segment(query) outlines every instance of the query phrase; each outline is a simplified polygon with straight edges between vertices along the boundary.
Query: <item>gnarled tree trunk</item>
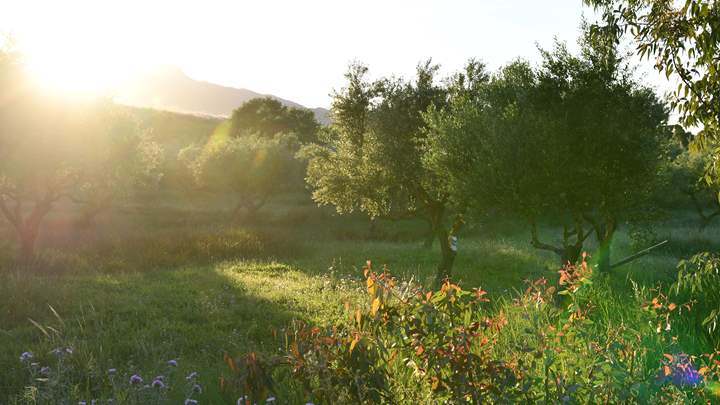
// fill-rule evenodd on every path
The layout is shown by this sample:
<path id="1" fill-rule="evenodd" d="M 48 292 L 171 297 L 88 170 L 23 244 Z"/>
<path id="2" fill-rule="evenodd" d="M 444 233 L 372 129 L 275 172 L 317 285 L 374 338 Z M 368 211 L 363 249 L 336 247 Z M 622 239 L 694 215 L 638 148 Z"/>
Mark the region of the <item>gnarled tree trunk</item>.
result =
<path id="1" fill-rule="evenodd" d="M 40 228 L 41 222 L 51 209 L 53 202 L 59 198 L 58 196 L 52 197 L 48 195 L 43 198 L 35 202 L 33 209 L 27 217 L 23 216 L 22 200 L 16 198 L 14 210 L 9 208 L 4 198 L 0 196 L 0 210 L 8 220 L 15 228 L 19 247 L 18 252 L 18 258 L 21 263 L 28 263 L 32 258 L 35 252 L 36 243 Z"/>
<path id="2" fill-rule="evenodd" d="M 241 200 L 235 207 L 232 212 L 232 217 L 238 220 L 245 220 L 252 219 L 263 206 L 267 202 L 268 195 L 257 197 L 250 197 L 246 199 Z"/>
<path id="3" fill-rule="evenodd" d="M 452 269 L 457 252 L 454 250 L 450 240 L 450 235 L 448 231 L 442 227 L 436 228 L 436 235 L 439 242 L 441 253 L 441 260 L 438 266 L 435 281 L 435 285 L 438 286 L 442 284 L 445 280 L 450 278 L 452 274 Z"/>
<path id="4" fill-rule="evenodd" d="M 585 217 L 593 226 L 599 245 L 598 249 L 595 254 L 596 267 L 600 273 L 609 273 L 611 270 L 611 250 L 612 240 L 617 227 L 617 223 L 614 217 L 608 214 L 605 214 L 602 221 L 598 221 L 588 216 Z"/>
<path id="5" fill-rule="evenodd" d="M 20 246 L 19 251 L 18 258 L 20 262 L 25 263 L 30 262 L 35 252 L 35 247 L 38 235 L 39 235 L 39 224 L 37 225 L 28 224 L 16 230 L 19 246 Z"/>
<path id="6" fill-rule="evenodd" d="M 435 232 L 435 231 L 431 222 L 429 222 L 428 228 L 426 233 L 424 237 L 423 246 L 426 249 L 431 249 L 434 241 L 436 237 Z"/>
<path id="7" fill-rule="evenodd" d="M 590 232 L 584 232 L 583 227 L 582 220 L 579 215 L 574 215 L 573 218 L 574 223 L 572 227 L 564 226 L 563 233 L 563 239 L 562 246 L 554 246 L 541 242 L 538 235 L 537 222 L 535 218 L 530 218 L 531 232 L 531 242 L 532 246 L 538 249 L 546 250 L 554 252 L 559 257 L 561 267 L 570 264 L 574 264 L 578 261 L 584 245 L 584 242 L 590 234 Z"/>
<path id="8" fill-rule="evenodd" d="M 441 205 L 433 207 L 430 211 L 430 217 L 433 230 L 436 237 L 439 243 L 441 254 L 441 259 L 438 265 L 434 283 L 435 288 L 441 286 L 443 282 L 451 277 L 455 258 L 457 254 L 456 235 L 463 223 L 462 217 L 458 216 L 449 231 L 444 224 L 444 214 L 445 208 Z"/>

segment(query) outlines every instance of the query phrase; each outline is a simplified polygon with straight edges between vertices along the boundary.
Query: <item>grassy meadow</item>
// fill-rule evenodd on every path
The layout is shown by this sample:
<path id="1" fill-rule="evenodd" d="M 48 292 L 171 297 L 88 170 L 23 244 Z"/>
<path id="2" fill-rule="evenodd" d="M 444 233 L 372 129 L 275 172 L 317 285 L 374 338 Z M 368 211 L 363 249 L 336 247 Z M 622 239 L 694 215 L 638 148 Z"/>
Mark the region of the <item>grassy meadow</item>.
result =
<path id="1" fill-rule="evenodd" d="M 250 352 L 274 354 L 282 343 L 277 332 L 297 320 L 324 327 L 345 320 L 344 304 L 358 305 L 364 298 L 363 266 L 370 259 L 376 269 L 385 265 L 396 277 L 430 286 L 439 254 L 437 244 L 428 249 L 423 243 L 428 226 L 423 222 L 378 220 L 373 224 L 363 216 L 339 216 L 330 209 L 317 208 L 306 193 L 297 192 L 284 195 L 262 209 L 259 216 L 241 221 L 229 220 L 227 202 L 211 196 L 151 196 L 152 201 L 112 208 L 88 228 L 75 225 L 76 208 L 68 203 L 49 217 L 40 240 L 41 252 L 35 263 L 23 268 L 3 264 L 0 281 L 0 403 L 34 401 L 27 368 L 18 358 L 22 352 L 32 352 L 40 365 L 51 361 L 55 347 L 72 347 L 73 372 L 104 379 L 109 369 L 115 369 L 124 385 L 132 373 L 144 376 L 196 373 L 204 391 L 194 396 L 203 403 L 224 403 L 232 400 L 221 392 L 218 378 L 229 370 L 222 357 Z M 532 248 L 525 224 L 514 219 L 489 216 L 463 229 L 455 270 L 458 283 L 466 289 L 483 287 L 494 302 L 510 301 L 526 288 L 526 281 L 544 277 L 556 282 L 559 264 L 555 255 Z M 691 209 L 672 211 L 653 225 L 656 240 L 668 239 L 670 243 L 616 270 L 606 297 L 607 317 L 622 321 L 623 309 L 616 306 L 632 294 L 633 282 L 648 288 L 673 281 L 678 261 L 700 250 L 717 250 L 720 244 L 720 227 L 713 224 L 700 232 Z M 615 239 L 613 255 L 616 261 L 642 248 L 629 235 L 626 225 Z M 679 336 L 686 351 L 700 353 L 712 349 L 704 336 L 691 333 Z M 94 389 L 89 377 L 66 393 L 69 398 L 87 398 Z M 4 264 L 13 256 L 11 228 L 2 224 Z M 176 384 L 169 391 L 171 402 L 180 403 L 187 395 L 187 384 Z M 178 368 L 168 371 L 167 361 L 177 360 Z"/>

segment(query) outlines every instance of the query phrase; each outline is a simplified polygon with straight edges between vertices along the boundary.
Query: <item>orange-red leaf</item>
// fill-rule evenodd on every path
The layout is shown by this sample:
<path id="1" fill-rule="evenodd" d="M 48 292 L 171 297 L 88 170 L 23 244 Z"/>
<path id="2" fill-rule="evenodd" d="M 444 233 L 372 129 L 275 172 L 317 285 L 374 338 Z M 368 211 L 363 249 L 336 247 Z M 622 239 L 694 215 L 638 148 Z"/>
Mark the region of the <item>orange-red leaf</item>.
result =
<path id="1" fill-rule="evenodd" d="M 663 372 L 664 376 L 668 376 L 672 374 L 672 372 L 671 368 L 667 366 L 663 366 Z"/>

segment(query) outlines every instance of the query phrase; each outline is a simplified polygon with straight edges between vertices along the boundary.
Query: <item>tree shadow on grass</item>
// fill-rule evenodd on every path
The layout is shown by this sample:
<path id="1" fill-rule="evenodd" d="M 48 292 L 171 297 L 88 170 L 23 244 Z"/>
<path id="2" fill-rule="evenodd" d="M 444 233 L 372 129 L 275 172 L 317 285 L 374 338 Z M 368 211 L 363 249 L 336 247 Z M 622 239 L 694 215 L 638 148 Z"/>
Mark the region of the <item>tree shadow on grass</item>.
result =
<path id="1" fill-rule="evenodd" d="M 184 371 L 200 370 L 208 387 L 217 391 L 217 377 L 224 368 L 222 363 L 223 353 L 234 355 L 251 351 L 270 353 L 277 347 L 277 339 L 273 337 L 273 329 L 283 329 L 294 319 L 305 318 L 305 311 L 293 307 L 293 300 L 281 300 L 255 290 L 259 284 L 240 278 L 234 278 L 212 266 L 141 273 L 107 275 L 94 274 L 60 277 L 49 277 L 33 274 L 0 275 L 0 348 L 0 402 L 9 402 L 9 397 L 19 394 L 29 381 L 28 372 L 18 359 L 21 352 L 32 351 L 40 364 L 50 364 L 53 360 L 50 351 L 61 343 L 73 346 L 79 369 L 86 373 L 87 381 L 102 378 L 108 368 L 112 368 L 151 377 L 150 373 L 163 367 L 168 360 L 177 359 Z M 28 320 L 59 330 L 61 338 L 49 339 Z M 60 320 L 53 313 L 49 305 L 60 315 Z"/>

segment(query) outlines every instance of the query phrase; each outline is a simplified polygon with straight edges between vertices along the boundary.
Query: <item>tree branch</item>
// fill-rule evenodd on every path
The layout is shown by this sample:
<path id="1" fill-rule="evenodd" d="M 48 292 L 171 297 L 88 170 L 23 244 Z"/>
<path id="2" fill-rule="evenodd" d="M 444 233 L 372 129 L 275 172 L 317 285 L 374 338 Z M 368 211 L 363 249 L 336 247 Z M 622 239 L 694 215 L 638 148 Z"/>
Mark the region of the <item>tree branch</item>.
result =
<path id="1" fill-rule="evenodd" d="M 536 248 L 539 249 L 551 251 L 559 255 L 563 256 L 564 249 L 560 248 L 544 243 L 539 240 L 536 221 L 533 219 L 530 221 L 531 225 L 531 245 Z"/>

